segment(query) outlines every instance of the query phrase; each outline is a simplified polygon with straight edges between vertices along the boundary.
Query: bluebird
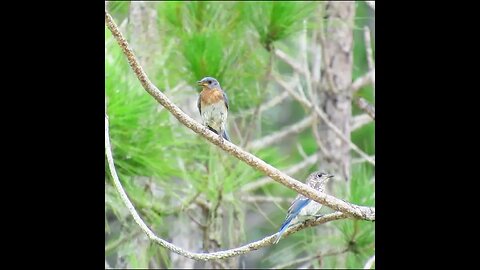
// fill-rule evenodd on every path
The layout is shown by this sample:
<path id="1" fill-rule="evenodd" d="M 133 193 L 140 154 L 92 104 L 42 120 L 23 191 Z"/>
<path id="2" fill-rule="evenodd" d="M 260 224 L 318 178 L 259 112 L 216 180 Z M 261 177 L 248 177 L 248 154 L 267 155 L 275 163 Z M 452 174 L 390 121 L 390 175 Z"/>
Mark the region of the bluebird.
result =
<path id="1" fill-rule="evenodd" d="M 316 216 L 316 213 L 321 209 L 322 205 L 300 194 L 293 200 L 291 205 L 288 210 L 287 216 L 280 229 L 276 237 L 275 244 L 278 243 L 282 235 L 285 231 L 292 223 L 292 221 L 311 216 Z M 318 191 L 325 192 L 326 182 L 334 176 L 321 171 L 316 171 L 307 177 L 306 184 L 311 187 Z"/>
<path id="2" fill-rule="evenodd" d="M 226 130 L 226 122 L 228 114 L 229 104 L 227 96 L 216 79 L 211 77 L 206 77 L 197 82 L 202 88 L 202 90 L 197 101 L 197 105 L 204 125 L 217 134 L 222 138 L 231 141 Z"/>

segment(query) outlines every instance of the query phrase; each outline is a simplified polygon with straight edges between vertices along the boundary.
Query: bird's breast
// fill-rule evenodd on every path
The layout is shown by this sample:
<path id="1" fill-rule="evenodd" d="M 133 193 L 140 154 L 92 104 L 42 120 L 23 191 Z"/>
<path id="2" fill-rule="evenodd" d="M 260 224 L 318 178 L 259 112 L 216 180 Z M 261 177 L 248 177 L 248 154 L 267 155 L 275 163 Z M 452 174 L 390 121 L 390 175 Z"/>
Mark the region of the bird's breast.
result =
<path id="1" fill-rule="evenodd" d="M 200 99 L 202 107 L 221 102 L 224 102 L 223 93 L 222 91 L 216 88 L 214 89 L 208 89 L 206 88 L 201 91 L 200 95 Z"/>

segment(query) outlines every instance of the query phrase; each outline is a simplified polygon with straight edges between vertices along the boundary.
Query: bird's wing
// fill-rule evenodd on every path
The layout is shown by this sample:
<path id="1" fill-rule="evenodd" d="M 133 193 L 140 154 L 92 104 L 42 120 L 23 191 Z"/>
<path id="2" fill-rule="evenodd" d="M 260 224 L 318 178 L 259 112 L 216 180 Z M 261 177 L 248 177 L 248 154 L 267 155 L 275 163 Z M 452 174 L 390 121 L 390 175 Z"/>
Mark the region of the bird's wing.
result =
<path id="1" fill-rule="evenodd" d="M 311 199 L 305 197 L 300 195 L 295 198 L 288 210 L 287 216 L 280 230 L 283 230 L 285 226 L 288 226 L 289 224 L 300 212 L 311 200 Z"/>
<path id="2" fill-rule="evenodd" d="M 201 115 L 201 97 L 199 94 L 197 101 L 197 107 Z"/>
<path id="3" fill-rule="evenodd" d="M 222 90 L 223 94 L 223 98 L 225 103 L 225 105 L 228 111 L 229 107 L 229 103 L 228 98 L 225 92 L 223 91 Z"/>
<path id="4" fill-rule="evenodd" d="M 291 214 L 301 210 L 311 199 L 308 198 L 300 194 L 292 201 L 292 203 L 288 210 L 288 214 Z"/>

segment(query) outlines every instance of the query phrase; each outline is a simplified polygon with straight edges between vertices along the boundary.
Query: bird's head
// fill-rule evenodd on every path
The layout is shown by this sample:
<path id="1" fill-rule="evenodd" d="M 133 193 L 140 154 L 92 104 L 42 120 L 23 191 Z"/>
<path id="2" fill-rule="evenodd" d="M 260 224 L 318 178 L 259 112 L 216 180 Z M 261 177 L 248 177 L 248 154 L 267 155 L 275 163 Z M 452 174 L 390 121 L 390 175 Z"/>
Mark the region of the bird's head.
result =
<path id="1" fill-rule="evenodd" d="M 218 87 L 219 89 L 220 85 L 219 83 L 215 78 L 211 77 L 206 77 L 196 83 L 204 88 L 213 89 Z"/>
<path id="2" fill-rule="evenodd" d="M 313 188 L 317 190 L 322 189 L 324 188 L 326 184 L 330 179 L 334 177 L 334 176 L 323 171 L 317 171 L 313 173 L 307 178 L 307 184 Z"/>

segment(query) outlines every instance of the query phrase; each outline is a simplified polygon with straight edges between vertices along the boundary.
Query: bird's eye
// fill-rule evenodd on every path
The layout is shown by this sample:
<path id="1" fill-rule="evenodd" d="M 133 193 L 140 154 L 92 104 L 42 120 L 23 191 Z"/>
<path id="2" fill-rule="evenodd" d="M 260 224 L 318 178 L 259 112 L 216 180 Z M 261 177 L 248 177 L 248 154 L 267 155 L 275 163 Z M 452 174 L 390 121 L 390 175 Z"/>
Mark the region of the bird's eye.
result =
<path id="1" fill-rule="evenodd" d="M 316 176 L 321 177 L 323 176 L 323 173 L 320 173 Z"/>
<path id="2" fill-rule="evenodd" d="M 207 83 L 210 84 L 213 82 L 210 80 L 208 80 Z"/>

